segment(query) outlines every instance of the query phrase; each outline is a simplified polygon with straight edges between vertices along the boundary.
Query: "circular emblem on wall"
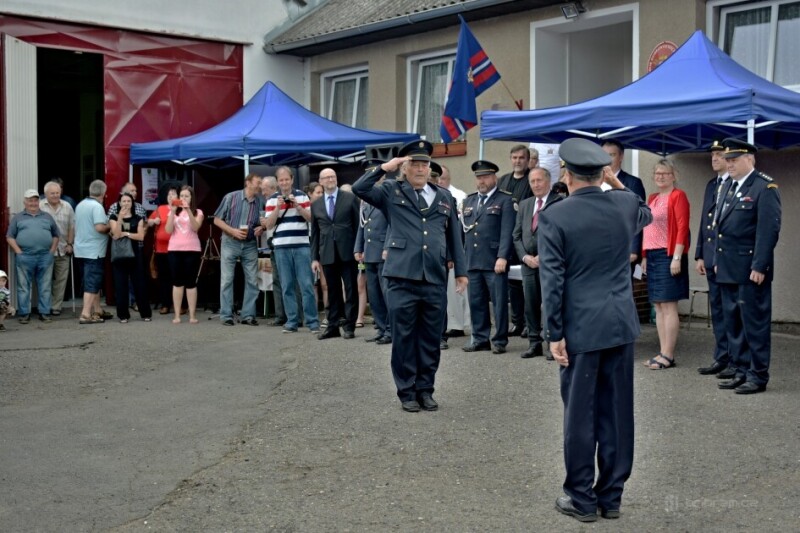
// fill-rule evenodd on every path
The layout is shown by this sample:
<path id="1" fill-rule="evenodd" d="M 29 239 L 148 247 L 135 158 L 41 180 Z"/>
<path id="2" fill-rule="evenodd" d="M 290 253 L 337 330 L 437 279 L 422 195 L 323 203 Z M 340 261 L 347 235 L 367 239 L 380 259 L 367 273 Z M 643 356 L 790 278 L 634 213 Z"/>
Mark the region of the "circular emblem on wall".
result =
<path id="1" fill-rule="evenodd" d="M 649 57 L 647 71 L 648 73 L 654 70 L 677 50 L 677 45 L 670 41 L 664 41 L 655 46 Z"/>

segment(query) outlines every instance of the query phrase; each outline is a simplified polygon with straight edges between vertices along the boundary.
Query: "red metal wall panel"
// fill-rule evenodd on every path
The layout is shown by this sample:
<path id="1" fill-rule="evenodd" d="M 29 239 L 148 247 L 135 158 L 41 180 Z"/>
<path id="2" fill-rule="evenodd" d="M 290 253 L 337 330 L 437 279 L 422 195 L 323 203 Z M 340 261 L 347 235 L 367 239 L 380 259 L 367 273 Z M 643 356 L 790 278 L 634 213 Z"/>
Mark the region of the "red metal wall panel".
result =
<path id="1" fill-rule="evenodd" d="M 242 67 L 243 53 L 242 46 L 51 21 L 0 15 L 0 31 L 38 46 L 103 54 L 104 58 L 104 120 L 105 180 L 109 187 L 109 201 L 116 196 L 116 192 L 128 178 L 128 156 L 130 143 L 165 139 L 192 134 L 212 126 L 231 115 L 242 106 Z M 5 182 L 0 185 L 5 190 Z"/>

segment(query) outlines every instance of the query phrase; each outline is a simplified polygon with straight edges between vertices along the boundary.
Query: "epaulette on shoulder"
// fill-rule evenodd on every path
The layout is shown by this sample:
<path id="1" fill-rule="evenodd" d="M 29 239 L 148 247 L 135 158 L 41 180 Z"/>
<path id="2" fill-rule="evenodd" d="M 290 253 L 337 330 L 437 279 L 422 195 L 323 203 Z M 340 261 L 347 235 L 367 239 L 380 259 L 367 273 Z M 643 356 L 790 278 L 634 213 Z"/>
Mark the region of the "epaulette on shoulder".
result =
<path id="1" fill-rule="evenodd" d="M 509 196 L 512 196 L 512 193 L 506 190 L 504 190 L 500 189 L 499 192 L 505 194 Z"/>
<path id="2" fill-rule="evenodd" d="M 766 174 L 760 171 L 757 171 L 756 175 L 762 179 L 770 183 L 774 181 L 773 178 Z"/>

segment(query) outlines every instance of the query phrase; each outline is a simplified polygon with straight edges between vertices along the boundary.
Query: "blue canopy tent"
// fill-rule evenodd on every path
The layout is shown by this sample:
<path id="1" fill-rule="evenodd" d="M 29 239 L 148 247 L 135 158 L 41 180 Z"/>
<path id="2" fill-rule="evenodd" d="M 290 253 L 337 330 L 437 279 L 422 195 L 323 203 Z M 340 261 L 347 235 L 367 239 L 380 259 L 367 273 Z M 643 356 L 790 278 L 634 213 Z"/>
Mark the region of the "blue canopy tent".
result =
<path id="1" fill-rule="evenodd" d="M 249 173 L 249 163 L 255 161 L 266 164 L 300 164 L 316 160 L 354 160 L 363 153 L 367 145 L 409 142 L 419 138 L 418 134 L 388 132 L 353 128 L 324 118 L 308 110 L 292 99 L 271 82 L 267 82 L 239 111 L 214 127 L 190 136 L 162 141 L 131 144 L 130 164 L 140 164 L 170 161 L 184 165 L 201 164 L 220 167 L 244 161 L 245 173 Z"/>
<path id="2" fill-rule="evenodd" d="M 481 116 L 481 141 L 496 140 L 559 143 L 568 138 L 577 136 L 599 140 L 611 137 L 618 139 L 627 147 L 662 154 L 706 150 L 713 140 L 731 136 L 743 137 L 746 130 L 749 141 L 762 148 L 777 149 L 800 144 L 800 95 L 768 81 L 741 66 L 723 52 L 700 31 L 696 31 L 676 52 L 657 68 L 642 78 L 606 95 L 573 105 L 525 111 L 484 111 Z"/>

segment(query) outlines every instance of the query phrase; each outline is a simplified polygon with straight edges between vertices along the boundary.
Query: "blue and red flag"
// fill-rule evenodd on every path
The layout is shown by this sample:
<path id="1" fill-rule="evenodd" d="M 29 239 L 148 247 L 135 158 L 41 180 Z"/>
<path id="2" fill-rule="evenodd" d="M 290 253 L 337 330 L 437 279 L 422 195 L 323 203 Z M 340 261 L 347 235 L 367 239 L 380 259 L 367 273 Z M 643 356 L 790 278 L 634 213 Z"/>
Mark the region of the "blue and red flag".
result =
<path id="1" fill-rule="evenodd" d="M 461 26 L 458 41 L 456 57 L 450 88 L 440 127 L 440 133 L 444 143 L 449 143 L 477 124 L 476 98 L 500 79 L 500 75 L 470 30 L 463 18 L 459 15 Z"/>

